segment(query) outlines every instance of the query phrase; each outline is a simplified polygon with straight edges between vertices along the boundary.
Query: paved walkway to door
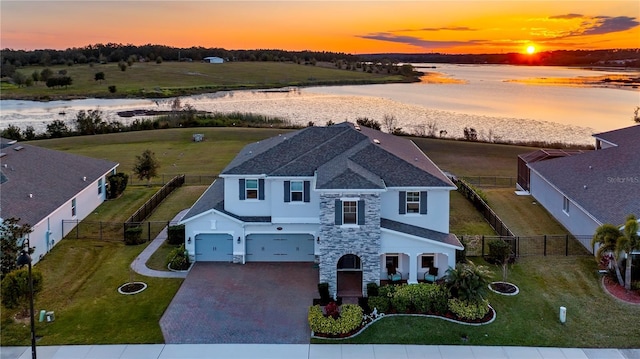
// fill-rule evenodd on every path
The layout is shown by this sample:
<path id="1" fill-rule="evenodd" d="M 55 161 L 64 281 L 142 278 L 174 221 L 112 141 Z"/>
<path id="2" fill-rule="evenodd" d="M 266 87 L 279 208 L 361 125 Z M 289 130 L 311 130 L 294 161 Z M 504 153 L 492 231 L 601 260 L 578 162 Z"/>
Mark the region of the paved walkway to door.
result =
<path id="1" fill-rule="evenodd" d="M 308 308 L 312 305 L 313 298 L 317 297 L 318 269 L 313 268 L 313 263 L 258 263 L 236 264 L 212 262 L 197 262 L 191 269 L 184 282 L 160 320 L 161 329 L 167 344 L 234 343 L 308 344 L 310 340 L 310 332 L 307 321 Z"/>

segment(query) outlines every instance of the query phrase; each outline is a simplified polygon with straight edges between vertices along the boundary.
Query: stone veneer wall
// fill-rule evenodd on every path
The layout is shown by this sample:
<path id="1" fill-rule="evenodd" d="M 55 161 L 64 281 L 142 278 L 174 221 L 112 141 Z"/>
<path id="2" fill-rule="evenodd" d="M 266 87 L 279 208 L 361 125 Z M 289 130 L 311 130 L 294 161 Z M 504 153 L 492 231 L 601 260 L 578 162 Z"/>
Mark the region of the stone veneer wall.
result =
<path id="1" fill-rule="evenodd" d="M 380 196 L 377 192 L 372 194 L 344 193 L 327 194 L 323 193 L 320 196 L 320 221 L 319 266 L 320 282 L 328 282 L 331 294 L 337 291 L 337 267 L 338 261 L 343 255 L 350 254 L 356 255 L 360 258 L 363 271 L 363 294 L 366 294 L 366 283 L 375 282 L 379 284 L 381 236 L 380 223 Z M 345 227 L 335 224 L 335 200 L 345 197 L 364 199 L 365 203 L 365 225 Z"/>

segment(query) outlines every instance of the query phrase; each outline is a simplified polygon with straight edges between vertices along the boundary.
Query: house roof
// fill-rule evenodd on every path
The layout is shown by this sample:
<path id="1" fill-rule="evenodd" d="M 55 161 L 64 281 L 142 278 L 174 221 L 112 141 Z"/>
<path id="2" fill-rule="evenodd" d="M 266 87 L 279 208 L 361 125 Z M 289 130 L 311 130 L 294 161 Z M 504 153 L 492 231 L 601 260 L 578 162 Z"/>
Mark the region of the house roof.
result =
<path id="1" fill-rule="evenodd" d="M 239 216 L 224 209 L 224 180 L 215 180 L 183 217 L 181 221 L 183 221 L 213 209 L 244 222 L 271 222 L 271 217 L 267 216 Z"/>
<path id="2" fill-rule="evenodd" d="M 456 236 L 455 234 L 440 232 L 416 226 L 391 220 L 387 219 L 381 218 L 381 227 L 386 229 L 419 237 L 424 238 L 446 244 L 457 247 L 460 249 L 464 248 L 462 244 Z"/>
<path id="3" fill-rule="evenodd" d="M 337 125 L 325 127 L 311 127 L 248 145 L 238 155 L 222 172 L 223 175 L 312 176 L 317 175 L 317 189 L 378 189 L 388 187 L 456 187 L 443 173 L 412 141 L 365 127 L 361 127 L 345 122 Z"/>
<path id="4" fill-rule="evenodd" d="M 0 185 L 0 215 L 4 218 L 20 218 L 22 223 L 35 225 L 65 203 L 70 200 L 89 185 L 118 166 L 115 162 L 87 157 L 15 142 L 6 146 L 3 138 L 2 158 L 0 156 L 0 166 L 2 181 Z"/>
<path id="5" fill-rule="evenodd" d="M 567 197 L 587 211 L 601 223 L 622 224 L 627 215 L 632 214 L 640 215 L 640 140 L 640 125 L 630 127 L 595 135 L 617 145 L 617 146 L 572 156 L 553 159 L 529 164 L 530 168 L 545 178 Z"/>

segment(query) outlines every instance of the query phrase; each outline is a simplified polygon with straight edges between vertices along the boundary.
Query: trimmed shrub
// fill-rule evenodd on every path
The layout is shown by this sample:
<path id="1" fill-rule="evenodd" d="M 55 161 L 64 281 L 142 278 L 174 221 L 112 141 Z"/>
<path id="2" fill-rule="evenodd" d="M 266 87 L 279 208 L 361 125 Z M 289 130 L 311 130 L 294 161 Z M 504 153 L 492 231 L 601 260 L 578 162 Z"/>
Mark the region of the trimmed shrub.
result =
<path id="1" fill-rule="evenodd" d="M 128 175 L 122 172 L 118 172 L 118 173 L 111 175 L 107 177 L 108 187 L 108 199 L 114 199 L 118 197 L 123 193 L 127 186 L 128 182 Z"/>
<path id="2" fill-rule="evenodd" d="M 366 285 L 367 291 L 367 296 L 371 297 L 380 295 L 379 294 L 379 287 L 377 283 L 373 282 L 369 283 L 367 283 L 367 287 Z"/>
<path id="3" fill-rule="evenodd" d="M 319 305 L 311 306 L 308 315 L 308 320 L 310 328 L 314 333 L 333 335 L 347 334 L 355 330 L 362 324 L 363 318 L 363 311 L 358 305 L 352 304 L 346 304 L 341 307 L 340 316 L 336 319 L 330 316 L 324 316 L 322 309 Z"/>
<path id="4" fill-rule="evenodd" d="M 485 299 L 480 302 L 471 302 L 462 300 L 455 298 L 453 298 L 448 301 L 449 310 L 455 314 L 460 318 L 470 320 L 480 319 L 484 317 L 489 311 L 489 302 Z"/>
<path id="5" fill-rule="evenodd" d="M 320 299 L 322 303 L 328 303 L 331 299 L 331 297 L 329 291 L 329 284 L 325 282 L 317 284 L 319 295 L 320 295 Z"/>
<path id="6" fill-rule="evenodd" d="M 22 314 L 28 313 L 30 294 L 28 270 L 25 266 L 25 268 L 15 270 L 10 272 L 2 279 L 1 286 L 2 303 L 7 309 L 20 308 Z M 32 267 L 32 275 L 34 296 L 43 290 L 43 274 L 38 270 Z"/>
<path id="7" fill-rule="evenodd" d="M 143 228 L 140 226 L 136 226 L 134 227 L 130 227 L 125 230 L 124 235 L 124 241 L 126 245 L 136 245 L 141 244 L 145 242 L 145 238 L 142 238 L 142 234 Z"/>
<path id="8" fill-rule="evenodd" d="M 398 287 L 393 295 L 391 299 L 391 304 L 393 308 L 397 311 L 401 313 L 409 311 L 411 309 L 412 301 L 412 291 L 416 286 L 403 285 Z"/>
<path id="9" fill-rule="evenodd" d="M 180 247 L 176 248 L 170 252 L 167 258 L 168 264 L 171 269 L 178 270 L 186 270 L 189 268 L 190 264 L 187 252 L 183 243 Z"/>
<path id="10" fill-rule="evenodd" d="M 368 297 L 368 306 L 371 311 L 372 311 L 376 308 L 379 313 L 385 313 L 389 311 L 390 305 L 390 299 L 387 297 L 379 296 L 376 296 L 372 297 Z"/>
<path id="11" fill-rule="evenodd" d="M 168 237 L 167 238 L 167 242 L 172 245 L 177 245 L 184 244 L 185 240 L 185 225 L 174 225 L 168 227 L 167 232 Z"/>

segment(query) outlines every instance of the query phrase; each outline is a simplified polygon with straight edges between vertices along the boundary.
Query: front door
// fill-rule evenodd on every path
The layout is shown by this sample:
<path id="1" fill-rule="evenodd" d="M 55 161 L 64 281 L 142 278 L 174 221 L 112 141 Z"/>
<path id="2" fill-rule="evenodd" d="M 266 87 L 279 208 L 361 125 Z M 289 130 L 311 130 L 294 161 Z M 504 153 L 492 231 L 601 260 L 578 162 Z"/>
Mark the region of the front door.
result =
<path id="1" fill-rule="evenodd" d="M 351 254 L 343 255 L 338 262 L 337 269 L 337 295 L 341 297 L 361 297 L 363 294 L 363 276 L 361 262 L 360 258 L 358 256 Z"/>

